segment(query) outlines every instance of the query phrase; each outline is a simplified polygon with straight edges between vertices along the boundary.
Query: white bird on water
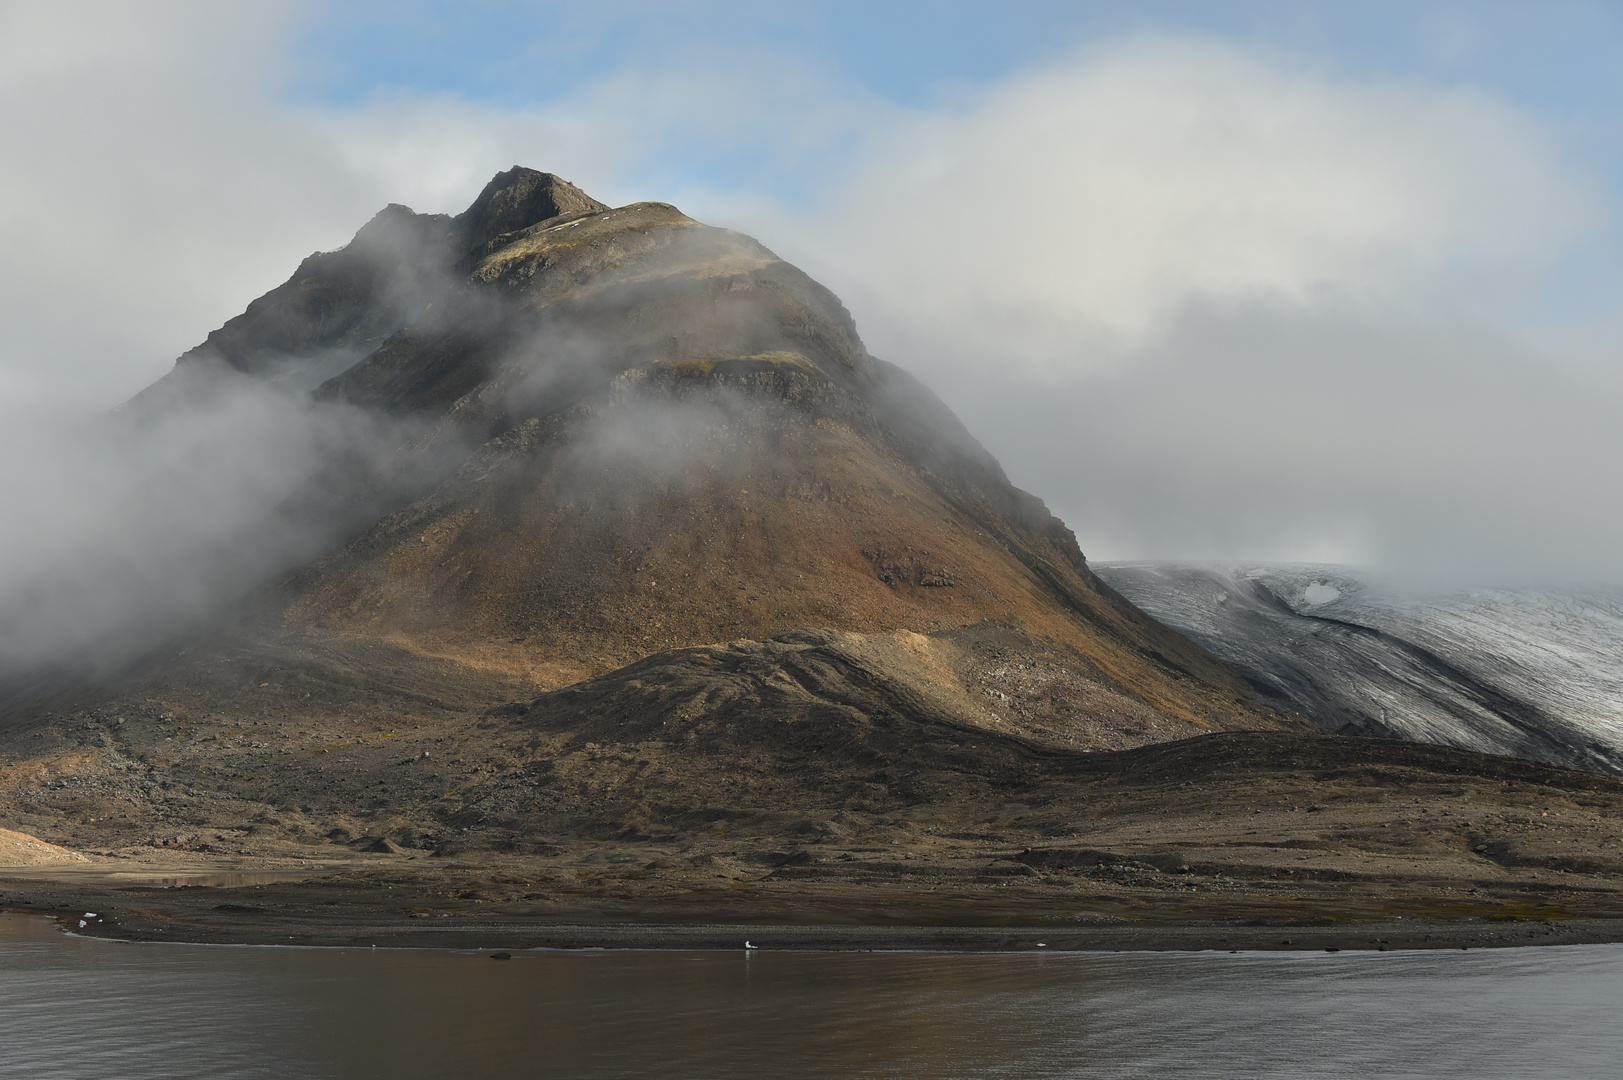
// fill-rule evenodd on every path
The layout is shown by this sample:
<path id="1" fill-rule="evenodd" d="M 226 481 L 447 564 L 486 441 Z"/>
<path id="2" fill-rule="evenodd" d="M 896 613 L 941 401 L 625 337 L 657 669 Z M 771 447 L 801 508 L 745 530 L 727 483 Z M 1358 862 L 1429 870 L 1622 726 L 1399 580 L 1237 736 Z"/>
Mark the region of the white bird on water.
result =
<path id="1" fill-rule="evenodd" d="M 760 947 L 753 945 L 750 941 L 746 940 L 744 944 L 745 950 L 754 950 Z"/>

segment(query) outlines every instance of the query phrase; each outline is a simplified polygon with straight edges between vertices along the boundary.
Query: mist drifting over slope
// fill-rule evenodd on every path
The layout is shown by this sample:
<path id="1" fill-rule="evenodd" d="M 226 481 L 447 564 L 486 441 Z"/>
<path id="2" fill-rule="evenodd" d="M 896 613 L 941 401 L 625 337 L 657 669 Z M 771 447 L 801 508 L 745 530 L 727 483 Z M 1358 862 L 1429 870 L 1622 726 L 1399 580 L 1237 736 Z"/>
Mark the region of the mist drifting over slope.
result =
<path id="1" fill-rule="evenodd" d="M 270 575 L 320 552 L 343 529 L 343 516 L 310 511 L 334 498 L 346 503 L 355 493 L 323 489 L 322 468 L 338 458 L 374 467 L 399 445 L 400 433 L 354 409 L 323 404 L 242 378 L 216 388 L 205 400 L 143 419 L 117 414 L 11 417 L 0 435 L 0 451 L 7 463 L 3 496 L 7 510 L 0 522 L 0 674 L 45 663 L 97 669 L 156 643 L 192 621 L 241 599 Z"/>
<path id="2" fill-rule="evenodd" d="M 13 425 L 9 430 L 13 519 L 0 542 L 0 673 L 50 665 L 99 670 L 202 620 L 219 617 L 293 567 L 328 554 L 368 526 L 399 530 L 390 514 L 465 476 L 476 486 L 518 445 L 567 427 L 574 444 L 557 494 L 568 506 L 606 506 L 621 519 L 749 474 L 775 474 L 779 444 L 801 430 L 760 418 L 762 387 L 787 401 L 841 393 L 911 417 L 941 413 L 925 441 L 1001 490 L 1003 474 L 924 390 L 873 366 L 837 299 L 749 237 L 700 225 L 665 203 L 610 209 L 552 174 L 516 167 L 498 174 L 461 215 L 420 214 L 394 203 L 377 214 L 343 248 L 306 257 L 292 276 L 182 355 L 171 372 L 112 413 Z"/>

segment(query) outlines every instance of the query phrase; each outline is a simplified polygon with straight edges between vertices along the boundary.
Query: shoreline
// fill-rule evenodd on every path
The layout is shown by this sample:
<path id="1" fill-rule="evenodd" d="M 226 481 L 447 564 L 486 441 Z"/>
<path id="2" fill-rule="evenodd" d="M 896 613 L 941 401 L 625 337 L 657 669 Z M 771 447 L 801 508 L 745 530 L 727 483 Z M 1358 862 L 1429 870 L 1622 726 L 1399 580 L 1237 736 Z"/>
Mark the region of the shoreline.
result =
<path id="1" fill-rule="evenodd" d="M 0 907 L 54 915 L 94 936 L 139 940 L 506 950 L 536 948 L 741 949 L 744 941 L 781 949 L 918 949 L 947 951 L 1386 950 L 1623 942 L 1623 784 L 1612 778 L 1416 745 L 1251 735 L 1215 736 L 1072 762 L 1086 773 L 1025 786 L 1016 802 L 990 787 L 973 801 L 935 794 L 906 813 L 707 811 L 689 819 L 652 803 L 635 814 L 645 831 L 626 831 L 616 818 L 551 829 L 476 822 L 436 848 L 378 823 L 291 842 L 282 823 L 253 821 L 219 830 L 202 847 L 95 846 L 56 831 L 44 837 L 86 858 L 0 869 Z"/>
<path id="2" fill-rule="evenodd" d="M 456 925 L 419 925 L 406 919 L 357 917 L 340 911 L 322 918 L 262 919 L 245 905 L 217 904 L 206 919 L 175 919 L 115 908 L 80 926 L 84 914 L 106 895 L 75 905 L 6 902 L 0 911 L 51 918 L 66 932 L 104 940 L 225 945 L 349 948 L 417 948 L 480 952 L 541 950 L 738 951 L 747 942 L 760 951 L 797 952 L 1077 953 L 1286 951 L 1303 952 L 1458 950 L 1589 944 L 1623 944 L 1623 919 L 1564 919 L 1545 922 L 1515 919 L 1346 921 L 1324 925 L 1281 923 L 1246 925 L 1207 920 L 1164 922 L 1149 920 L 1039 925 L 785 922 L 660 922 L 593 918 L 577 911 L 559 918 L 485 918 Z"/>

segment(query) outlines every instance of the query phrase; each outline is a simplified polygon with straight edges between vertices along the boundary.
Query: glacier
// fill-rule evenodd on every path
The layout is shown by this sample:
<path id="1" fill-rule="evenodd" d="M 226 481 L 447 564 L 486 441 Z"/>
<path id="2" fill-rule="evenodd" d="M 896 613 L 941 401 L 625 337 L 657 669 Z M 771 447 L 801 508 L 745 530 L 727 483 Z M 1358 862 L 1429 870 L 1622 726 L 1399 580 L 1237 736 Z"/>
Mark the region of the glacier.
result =
<path id="1" fill-rule="evenodd" d="M 1092 565 L 1100 578 L 1150 615 L 1191 638 L 1241 671 L 1263 701 L 1341 733 L 1392 737 L 1525 757 L 1588 769 L 1623 773 L 1623 588 L 1481 588 L 1421 593 L 1389 584 L 1370 572 L 1338 565 L 1107 562 Z"/>

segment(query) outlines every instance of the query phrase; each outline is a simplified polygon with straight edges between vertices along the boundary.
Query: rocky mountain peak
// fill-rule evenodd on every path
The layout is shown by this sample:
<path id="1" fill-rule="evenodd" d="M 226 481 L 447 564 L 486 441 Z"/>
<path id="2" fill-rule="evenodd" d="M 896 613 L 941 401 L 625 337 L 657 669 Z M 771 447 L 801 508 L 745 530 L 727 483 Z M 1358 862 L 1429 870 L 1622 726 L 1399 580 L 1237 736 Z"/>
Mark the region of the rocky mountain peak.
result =
<path id="1" fill-rule="evenodd" d="M 420 214 L 400 203 L 390 203 L 371 218 L 341 251 L 357 254 L 364 252 L 390 253 L 402 258 L 418 258 L 429 245 L 444 240 L 452 227 L 453 218 L 445 214 Z"/>
<path id="2" fill-rule="evenodd" d="M 454 219 L 453 226 L 462 236 L 464 249 L 472 250 L 503 234 L 517 231 L 554 217 L 604 212 L 610 208 L 556 175 L 520 166 L 515 166 L 492 178 L 468 209 Z"/>
<path id="3" fill-rule="evenodd" d="M 809 627 L 845 634 L 943 636 L 928 665 L 966 711 L 991 723 L 1002 702 L 1030 701 L 995 721 L 1068 746 L 1119 746 L 1232 726 L 1272 726 L 1236 674 L 1137 611 L 1094 578 L 1071 532 L 1036 497 L 1013 486 L 995 460 L 923 384 L 867 352 L 850 314 L 833 293 L 750 237 L 696 221 L 664 202 L 609 208 L 553 174 L 517 166 L 497 175 L 455 219 L 387 206 L 343 250 L 311 256 L 290 279 L 213 335 L 180 369 L 217 367 L 310 393 L 361 433 L 379 424 L 389 438 L 333 458 L 277 514 L 319 554 L 264 598 L 276 641 L 380 642 L 544 690 L 603 675 L 658 652 L 739 640 L 768 641 Z"/>

